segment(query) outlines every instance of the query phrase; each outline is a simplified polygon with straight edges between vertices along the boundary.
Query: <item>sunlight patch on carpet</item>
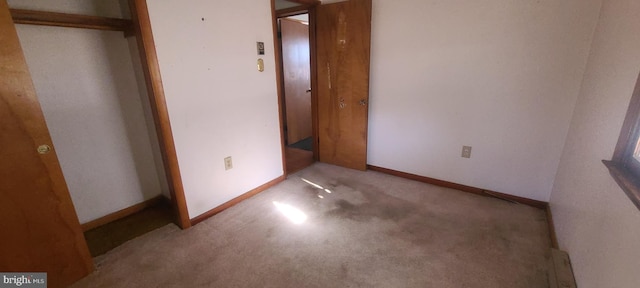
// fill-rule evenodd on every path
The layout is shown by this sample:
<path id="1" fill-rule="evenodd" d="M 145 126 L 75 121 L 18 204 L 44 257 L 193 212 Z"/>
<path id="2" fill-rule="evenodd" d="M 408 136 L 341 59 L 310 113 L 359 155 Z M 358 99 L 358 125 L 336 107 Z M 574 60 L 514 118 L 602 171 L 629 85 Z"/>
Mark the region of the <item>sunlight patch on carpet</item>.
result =
<path id="1" fill-rule="evenodd" d="M 299 209 L 287 204 L 285 204 L 275 201 L 273 201 L 273 203 L 280 212 L 292 222 L 297 225 L 299 225 L 305 222 L 308 218 L 306 214 Z"/>
<path id="2" fill-rule="evenodd" d="M 318 184 L 304 178 L 300 178 L 301 180 L 314 187 L 318 189 L 323 190 L 327 193 L 331 194 L 332 192 L 332 191 Z M 322 198 L 321 196 L 320 198 Z"/>

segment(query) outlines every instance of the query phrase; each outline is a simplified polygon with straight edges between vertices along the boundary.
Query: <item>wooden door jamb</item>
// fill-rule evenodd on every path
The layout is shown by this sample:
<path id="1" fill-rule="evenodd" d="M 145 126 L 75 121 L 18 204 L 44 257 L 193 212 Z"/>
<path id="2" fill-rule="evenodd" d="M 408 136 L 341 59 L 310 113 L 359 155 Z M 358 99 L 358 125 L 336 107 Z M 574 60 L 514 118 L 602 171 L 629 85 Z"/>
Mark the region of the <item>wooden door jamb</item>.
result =
<path id="1" fill-rule="evenodd" d="M 274 49 L 276 68 L 276 76 L 278 100 L 278 109 L 280 124 L 282 162 L 285 178 L 287 174 L 285 150 L 285 142 L 283 106 L 284 92 L 283 81 L 282 54 L 278 37 L 278 30 L 277 19 L 306 13 L 309 15 L 309 32 L 310 66 L 311 96 L 312 124 L 313 152 L 314 161 L 318 161 L 318 127 L 317 110 L 318 102 L 316 90 L 317 81 L 316 56 L 316 6 L 321 3 L 318 1 L 303 1 L 308 3 L 303 3 L 296 1 L 291 1 L 303 4 L 303 5 L 280 10 L 275 10 L 275 0 L 271 0 L 273 34 L 274 36 Z"/>
<path id="2" fill-rule="evenodd" d="M 146 0 L 129 0 L 129 5 L 131 12 L 134 29 L 139 51 L 149 99 L 161 151 L 163 164 L 171 195 L 171 200 L 175 215 L 174 219 L 177 225 L 183 229 L 191 228 L 191 222 L 188 213 L 182 180 L 179 168 L 176 150 L 172 131 L 157 57 Z"/>

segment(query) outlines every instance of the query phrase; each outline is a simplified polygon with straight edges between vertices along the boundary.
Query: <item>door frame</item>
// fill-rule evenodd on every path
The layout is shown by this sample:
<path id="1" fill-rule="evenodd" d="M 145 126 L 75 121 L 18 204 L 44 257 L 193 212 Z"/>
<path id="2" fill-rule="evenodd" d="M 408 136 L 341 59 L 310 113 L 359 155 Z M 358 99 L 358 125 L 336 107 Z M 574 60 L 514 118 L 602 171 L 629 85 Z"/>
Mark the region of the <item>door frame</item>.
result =
<path id="1" fill-rule="evenodd" d="M 182 229 L 186 229 L 192 226 L 188 212 L 178 160 L 166 102 L 153 34 L 146 0 L 129 0 L 129 6 L 134 28 L 134 33 L 140 55 L 147 91 L 160 148 L 162 160 L 170 191 L 172 205 L 175 213 L 174 222 Z"/>
<path id="2" fill-rule="evenodd" d="M 132 20 L 123 19 L 38 11 L 9 9 L 13 20 L 13 24 L 28 24 L 83 28 L 105 30 L 123 31 L 125 36 L 135 36 L 140 56 L 149 100 L 152 112 L 153 120 L 158 138 L 162 160 L 170 192 L 174 215 L 174 221 L 180 228 L 186 229 L 192 226 L 188 213 L 180 171 L 165 97 L 162 82 L 151 26 L 146 0 L 128 0 Z"/>
<path id="3" fill-rule="evenodd" d="M 317 85 L 316 48 L 316 6 L 320 4 L 320 1 L 312 0 L 287 0 L 290 2 L 298 3 L 302 5 L 279 10 L 275 10 L 275 0 L 271 0 L 272 20 L 274 43 L 274 51 L 276 67 L 276 75 L 280 129 L 281 140 L 282 162 L 285 178 L 287 175 L 287 168 L 285 152 L 285 145 L 284 120 L 284 82 L 282 62 L 282 50 L 278 35 L 278 19 L 307 13 L 309 16 L 309 39 L 310 71 L 311 93 L 311 107 L 313 150 L 313 157 L 314 161 L 319 161 L 318 132 L 318 120 L 317 115 L 318 101 L 316 93 Z"/>

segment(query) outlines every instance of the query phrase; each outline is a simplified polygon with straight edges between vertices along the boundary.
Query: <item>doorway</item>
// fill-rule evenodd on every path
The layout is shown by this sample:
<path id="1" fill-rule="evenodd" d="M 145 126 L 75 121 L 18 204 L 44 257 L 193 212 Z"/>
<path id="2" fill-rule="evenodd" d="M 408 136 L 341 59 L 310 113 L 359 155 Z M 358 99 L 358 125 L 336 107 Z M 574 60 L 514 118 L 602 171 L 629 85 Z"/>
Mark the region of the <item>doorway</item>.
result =
<path id="1" fill-rule="evenodd" d="M 311 89 L 308 89 L 311 104 L 312 140 L 313 160 L 309 160 L 302 165 L 303 168 L 317 161 L 359 170 L 367 170 L 367 140 L 369 97 L 369 82 L 372 0 L 352 0 L 333 2 L 323 4 L 314 0 L 272 0 L 274 15 L 274 33 L 278 34 L 276 60 L 281 64 L 277 70 L 282 129 L 284 162 L 286 168 L 292 161 L 286 151 L 292 152 L 289 145 L 295 143 L 289 139 L 292 121 L 287 115 L 291 113 L 286 103 L 287 82 L 290 76 L 285 70 L 284 64 L 288 56 L 284 48 L 286 41 L 282 41 L 280 37 L 286 37 L 281 32 L 285 18 L 308 13 L 308 29 Z M 296 162 L 293 167 L 284 169 L 288 173 L 299 168 Z M 289 2 L 295 2 L 294 6 L 284 5 Z"/>
<path id="2" fill-rule="evenodd" d="M 282 72 L 279 80 L 282 86 L 281 109 L 283 124 L 284 152 L 286 174 L 294 173 L 314 163 L 316 158 L 314 154 L 315 139 L 313 125 L 314 114 L 312 109 L 311 68 L 310 21 L 308 12 L 302 11 L 298 14 L 277 17 L 278 43 L 281 54 L 279 63 Z"/>

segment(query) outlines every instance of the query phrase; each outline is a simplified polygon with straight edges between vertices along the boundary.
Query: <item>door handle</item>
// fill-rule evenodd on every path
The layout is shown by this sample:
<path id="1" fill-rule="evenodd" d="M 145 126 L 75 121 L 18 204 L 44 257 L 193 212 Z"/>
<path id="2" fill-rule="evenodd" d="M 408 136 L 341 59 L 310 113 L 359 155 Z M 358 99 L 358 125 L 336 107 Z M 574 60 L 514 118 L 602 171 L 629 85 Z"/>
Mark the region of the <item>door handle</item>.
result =
<path id="1" fill-rule="evenodd" d="M 40 154 L 47 154 L 51 151 L 51 147 L 48 145 L 44 144 L 37 147 L 37 152 Z"/>
<path id="2" fill-rule="evenodd" d="M 309 88 L 310 89 L 306 90 L 306 93 L 310 93 L 312 90 Z"/>

